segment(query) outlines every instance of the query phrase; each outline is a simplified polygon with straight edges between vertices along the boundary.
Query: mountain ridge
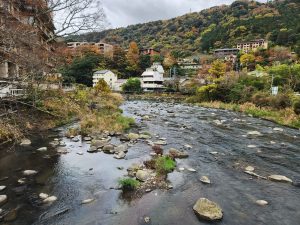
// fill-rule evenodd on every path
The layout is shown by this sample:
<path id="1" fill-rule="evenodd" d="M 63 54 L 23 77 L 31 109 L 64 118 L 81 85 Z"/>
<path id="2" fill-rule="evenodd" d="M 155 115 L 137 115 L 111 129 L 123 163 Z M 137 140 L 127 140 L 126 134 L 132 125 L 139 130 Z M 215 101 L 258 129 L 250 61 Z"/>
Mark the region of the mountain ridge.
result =
<path id="1" fill-rule="evenodd" d="M 160 20 L 132 25 L 123 28 L 111 29 L 100 32 L 95 32 L 69 38 L 69 40 L 84 41 L 98 41 L 100 40 L 127 48 L 131 41 L 136 41 L 140 48 L 155 48 L 162 51 L 174 51 L 186 55 L 203 52 L 207 52 L 214 48 L 227 47 L 234 47 L 238 41 L 247 41 L 259 38 L 267 39 L 273 45 L 280 45 L 287 46 L 298 52 L 300 47 L 300 9 L 300 0 L 278 0 L 267 3 L 262 3 L 254 1 L 240 0 L 234 2 L 230 5 L 225 5 L 215 6 L 204 10 L 165 20 Z"/>

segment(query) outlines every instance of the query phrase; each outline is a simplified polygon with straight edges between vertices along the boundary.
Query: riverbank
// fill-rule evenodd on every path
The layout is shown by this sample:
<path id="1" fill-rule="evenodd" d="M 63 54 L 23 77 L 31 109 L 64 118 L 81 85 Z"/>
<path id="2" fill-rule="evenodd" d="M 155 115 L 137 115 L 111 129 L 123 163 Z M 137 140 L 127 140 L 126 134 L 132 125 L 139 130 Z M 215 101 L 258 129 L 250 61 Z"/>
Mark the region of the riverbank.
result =
<path id="1" fill-rule="evenodd" d="M 134 121 L 132 119 L 124 117 L 119 107 L 123 103 L 123 98 L 120 94 L 110 93 L 97 93 L 95 90 L 81 87 L 70 93 L 65 93 L 61 90 L 51 90 L 38 92 L 33 103 L 31 95 L 26 99 L 15 101 L 3 101 L 1 109 L 0 132 L 0 143 L 4 143 L 14 141 L 20 141 L 20 140 L 62 125 L 67 124 L 75 120 L 79 120 L 80 127 L 77 132 L 84 135 L 90 134 L 94 132 L 112 131 L 117 132 L 121 132 L 129 128 Z"/>
<path id="2" fill-rule="evenodd" d="M 183 95 L 179 93 L 145 93 L 141 94 L 123 94 L 124 98 L 127 100 L 143 100 L 160 101 L 170 101 L 183 102 L 188 97 L 185 95 Z"/>
<path id="3" fill-rule="evenodd" d="M 300 128 L 300 116 L 296 114 L 292 108 L 288 108 L 279 110 L 271 108 L 265 107 L 258 107 L 256 106 L 252 103 L 236 104 L 232 103 L 225 103 L 217 101 L 213 101 L 215 102 L 208 102 L 196 103 L 196 105 L 207 108 L 222 109 L 230 110 L 232 111 L 244 113 L 250 115 L 254 117 L 260 118 L 275 122 L 281 125 L 288 126 L 294 128 Z"/>

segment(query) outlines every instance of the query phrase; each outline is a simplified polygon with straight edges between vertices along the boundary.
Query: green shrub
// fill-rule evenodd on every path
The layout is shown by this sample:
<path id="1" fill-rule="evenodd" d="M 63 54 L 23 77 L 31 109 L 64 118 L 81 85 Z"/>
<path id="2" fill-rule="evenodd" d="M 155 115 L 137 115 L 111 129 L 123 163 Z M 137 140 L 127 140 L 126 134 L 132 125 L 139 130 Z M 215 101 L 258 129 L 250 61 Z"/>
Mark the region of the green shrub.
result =
<path id="1" fill-rule="evenodd" d="M 142 91 L 141 85 L 141 81 L 139 79 L 135 78 L 130 78 L 130 80 L 129 78 L 125 84 L 123 84 L 122 88 L 123 92 L 128 93 L 141 93 Z"/>
<path id="2" fill-rule="evenodd" d="M 294 112 L 298 115 L 300 115 L 300 99 L 296 100 L 293 104 L 293 108 Z"/>
<path id="3" fill-rule="evenodd" d="M 174 170 L 176 166 L 176 162 L 171 159 L 171 158 L 167 156 L 157 157 L 155 165 L 157 173 L 161 175 L 164 175 L 168 173 L 173 171 Z"/>
<path id="4" fill-rule="evenodd" d="M 119 183 L 121 186 L 122 190 L 135 190 L 140 184 L 140 182 L 135 179 L 131 178 L 123 178 L 125 179 L 121 179 L 120 178 Z"/>

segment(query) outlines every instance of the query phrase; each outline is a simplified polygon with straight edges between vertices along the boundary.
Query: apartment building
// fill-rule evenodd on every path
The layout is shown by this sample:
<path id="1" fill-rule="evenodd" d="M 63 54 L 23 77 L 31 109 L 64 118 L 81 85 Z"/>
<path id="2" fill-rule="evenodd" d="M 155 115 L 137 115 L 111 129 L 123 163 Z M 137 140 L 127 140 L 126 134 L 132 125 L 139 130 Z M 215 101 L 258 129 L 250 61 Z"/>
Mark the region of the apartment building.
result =
<path id="1" fill-rule="evenodd" d="M 69 49 L 74 49 L 74 50 L 80 47 L 89 46 L 94 47 L 92 46 L 96 47 L 100 54 L 106 55 L 107 56 L 111 56 L 112 58 L 113 52 L 113 45 L 108 44 L 103 42 L 97 42 L 99 43 L 93 42 L 68 42 L 67 44 Z"/>
<path id="2" fill-rule="evenodd" d="M 53 19 L 51 13 L 46 13 L 47 7 L 47 0 L 0 0 L 0 20 L 1 24 L 0 31 L 0 78 L 14 79 L 20 76 L 20 71 L 26 71 L 26 65 L 20 65 L 17 58 L 30 57 L 29 53 L 34 54 L 27 39 L 32 38 L 23 34 L 26 32 L 34 34 L 34 40 L 31 41 L 39 44 L 43 50 L 50 51 L 54 50 L 52 45 L 54 42 L 54 32 L 55 28 L 53 23 Z"/>
<path id="3" fill-rule="evenodd" d="M 255 40 L 247 42 L 238 43 L 237 45 L 237 49 L 241 50 L 246 53 L 249 53 L 251 51 L 255 51 L 259 48 L 267 49 L 268 47 L 268 42 L 263 39 L 259 39 Z"/>

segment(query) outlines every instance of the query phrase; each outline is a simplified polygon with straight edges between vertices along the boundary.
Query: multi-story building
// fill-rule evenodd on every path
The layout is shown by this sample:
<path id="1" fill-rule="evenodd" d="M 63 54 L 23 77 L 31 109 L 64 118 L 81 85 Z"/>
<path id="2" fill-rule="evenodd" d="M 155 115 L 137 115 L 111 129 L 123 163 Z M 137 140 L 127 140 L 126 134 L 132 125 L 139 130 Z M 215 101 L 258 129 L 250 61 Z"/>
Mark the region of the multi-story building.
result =
<path id="1" fill-rule="evenodd" d="M 162 91 L 164 88 L 163 81 L 164 83 L 164 70 L 161 64 L 159 63 L 154 63 L 151 67 L 146 69 L 146 70 L 142 75 L 142 87 L 144 91 Z"/>
<path id="2" fill-rule="evenodd" d="M 52 51 L 54 51 L 53 45 L 55 41 L 53 18 L 52 14 L 49 12 L 47 0 L 0 0 L 0 78 L 2 82 L 16 80 L 21 76 L 29 72 L 30 68 L 30 64 L 28 59 L 41 58 L 45 61 L 45 66 L 52 66 L 48 57 Z"/>
<path id="3" fill-rule="evenodd" d="M 251 51 L 255 51 L 259 48 L 267 49 L 268 47 L 268 42 L 263 39 L 259 39 L 255 40 L 247 42 L 238 43 L 237 45 L 237 49 L 241 50 L 246 53 L 250 52 Z"/>
<path id="4" fill-rule="evenodd" d="M 215 49 L 214 52 L 214 56 L 218 58 L 221 58 L 233 55 L 237 55 L 240 50 L 237 48 L 225 48 L 221 49 Z"/>
<path id="5" fill-rule="evenodd" d="M 95 46 L 97 50 L 98 50 L 100 54 L 103 54 L 107 56 L 112 56 L 113 52 L 113 45 L 112 45 L 102 42 L 94 43 L 96 42 L 68 42 L 67 44 L 69 49 L 74 49 L 74 50 L 80 47 L 88 46 L 91 47 Z"/>

